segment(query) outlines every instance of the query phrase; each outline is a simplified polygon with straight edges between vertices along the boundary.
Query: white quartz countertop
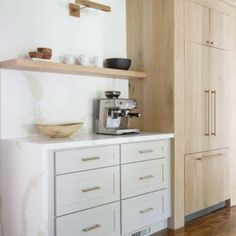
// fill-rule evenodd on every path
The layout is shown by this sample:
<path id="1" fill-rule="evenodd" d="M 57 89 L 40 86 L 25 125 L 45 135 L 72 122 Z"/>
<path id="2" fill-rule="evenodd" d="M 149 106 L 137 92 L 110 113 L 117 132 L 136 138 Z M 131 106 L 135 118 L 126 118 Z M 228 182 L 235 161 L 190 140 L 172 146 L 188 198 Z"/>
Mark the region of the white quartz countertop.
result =
<path id="1" fill-rule="evenodd" d="M 15 141 L 21 143 L 29 143 L 43 146 L 43 148 L 50 149 L 66 148 L 81 147 L 86 147 L 106 145 L 121 144 L 135 142 L 149 141 L 167 139 L 174 138 L 174 134 L 172 133 L 142 133 L 138 134 L 133 134 L 116 136 L 110 135 L 88 134 L 84 134 L 78 135 L 72 138 L 64 139 L 39 138 L 26 138 L 14 139 L 10 141 Z"/>

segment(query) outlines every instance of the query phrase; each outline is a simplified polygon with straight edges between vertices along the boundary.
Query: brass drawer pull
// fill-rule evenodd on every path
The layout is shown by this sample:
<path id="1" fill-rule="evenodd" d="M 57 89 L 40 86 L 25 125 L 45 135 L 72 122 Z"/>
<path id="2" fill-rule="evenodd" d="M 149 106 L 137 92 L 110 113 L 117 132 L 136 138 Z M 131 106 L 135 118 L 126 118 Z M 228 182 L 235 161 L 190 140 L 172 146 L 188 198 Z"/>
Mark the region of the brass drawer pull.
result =
<path id="1" fill-rule="evenodd" d="M 99 190 L 102 188 L 98 186 L 96 186 L 91 188 L 86 189 L 82 189 L 82 192 L 86 193 L 89 192 Z"/>
<path id="2" fill-rule="evenodd" d="M 211 134 L 212 136 L 216 136 L 216 121 L 217 123 L 216 118 L 217 114 L 216 113 L 216 102 L 217 104 L 216 98 L 217 100 L 216 95 L 216 90 L 212 91 L 211 90 L 212 102 L 213 100 L 212 105 L 212 113 L 213 123 L 211 129 L 212 130 Z"/>
<path id="3" fill-rule="evenodd" d="M 141 209 L 140 214 L 144 214 L 154 210 L 153 208 L 149 208 L 147 209 L 142 210 Z"/>
<path id="4" fill-rule="evenodd" d="M 148 176 L 143 176 L 138 179 L 143 180 L 145 180 L 150 179 L 155 177 L 152 175 L 146 175 Z"/>
<path id="5" fill-rule="evenodd" d="M 216 155 L 204 156 L 200 158 L 197 158 L 198 161 L 202 161 L 216 158 L 222 157 L 225 155 L 223 154 L 218 154 Z"/>
<path id="6" fill-rule="evenodd" d="M 87 162 L 85 161 L 90 161 L 102 159 L 99 157 L 92 157 L 90 158 L 82 158 L 82 161 Z"/>
<path id="7" fill-rule="evenodd" d="M 140 150 L 139 153 L 142 154 L 151 153 L 155 151 L 151 150 L 147 149 L 148 150 Z"/>
<path id="8" fill-rule="evenodd" d="M 92 226 L 82 229 L 84 230 L 81 231 L 86 232 L 88 232 L 92 230 L 94 230 L 98 228 L 101 228 L 101 225 L 97 224 Z"/>
<path id="9" fill-rule="evenodd" d="M 211 91 L 207 90 L 205 92 L 205 96 L 206 112 L 206 122 L 205 131 L 206 129 L 205 133 L 205 136 L 210 136 L 210 92 Z"/>

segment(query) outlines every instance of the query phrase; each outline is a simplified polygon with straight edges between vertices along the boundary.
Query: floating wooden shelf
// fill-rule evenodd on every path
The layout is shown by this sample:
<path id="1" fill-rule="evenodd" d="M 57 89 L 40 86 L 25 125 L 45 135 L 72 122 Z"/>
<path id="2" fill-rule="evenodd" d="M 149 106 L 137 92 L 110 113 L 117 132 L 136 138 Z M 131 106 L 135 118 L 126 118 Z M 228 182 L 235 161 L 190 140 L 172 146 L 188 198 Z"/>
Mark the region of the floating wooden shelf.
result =
<path id="1" fill-rule="evenodd" d="M 84 8 L 91 8 L 107 12 L 109 12 L 111 11 L 111 7 L 106 5 L 101 4 L 94 2 L 86 0 L 75 0 L 75 3 L 69 3 L 69 7 L 70 13 L 71 16 L 80 17 L 80 10 Z M 82 8 L 81 6 L 82 4 Z"/>
<path id="2" fill-rule="evenodd" d="M 100 68 L 85 66 L 65 64 L 45 61 L 35 61 L 27 59 L 11 59 L 13 60 L 9 60 L 0 62 L 0 68 L 3 69 L 19 70 L 32 71 L 42 72 L 57 73 L 69 74 L 78 75 L 83 75 L 99 77 L 113 78 L 126 79 L 145 79 L 146 77 L 146 73 L 142 72 L 135 71 L 131 71 L 112 69 L 104 68 Z"/>

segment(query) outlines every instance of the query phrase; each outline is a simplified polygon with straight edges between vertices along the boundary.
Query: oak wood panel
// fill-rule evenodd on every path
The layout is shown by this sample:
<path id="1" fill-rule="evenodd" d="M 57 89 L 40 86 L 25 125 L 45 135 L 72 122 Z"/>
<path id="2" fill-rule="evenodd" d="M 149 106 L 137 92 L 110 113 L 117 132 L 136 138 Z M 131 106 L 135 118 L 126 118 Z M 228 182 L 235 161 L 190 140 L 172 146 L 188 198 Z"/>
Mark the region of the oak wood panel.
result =
<path id="1" fill-rule="evenodd" d="M 231 49 L 230 32 L 230 16 L 221 12 L 211 9 L 210 12 L 210 36 L 211 46 L 218 48 L 229 50 Z"/>
<path id="2" fill-rule="evenodd" d="M 185 214 L 187 215 L 211 206 L 229 199 L 230 197 L 230 175 L 229 170 L 230 166 L 229 157 L 229 150 L 227 149 L 221 150 L 213 151 L 194 154 L 185 156 Z"/>
<path id="3" fill-rule="evenodd" d="M 206 150 L 210 150 L 210 122 L 211 118 L 210 107 L 211 107 L 210 100 L 211 93 L 210 95 L 209 64 L 209 47 L 194 43 L 186 42 L 185 57 L 186 66 L 185 69 L 185 113 L 184 121 L 185 127 L 185 153 L 189 153 L 200 152 Z"/>
<path id="4" fill-rule="evenodd" d="M 144 72 L 134 71 L 129 71 L 113 69 L 103 68 L 97 68 L 90 66 L 83 66 L 79 65 L 65 64 L 53 62 L 41 61 L 37 61 L 21 59 L 11 59 L 13 60 L 9 60 L 0 62 L 0 69 L 24 70 L 29 71 L 47 72 L 54 73 L 72 74 L 77 75 L 84 75 L 100 77 L 116 78 L 125 79 L 146 78 L 146 74 Z"/>
<path id="5" fill-rule="evenodd" d="M 186 9 L 185 20 L 186 24 L 185 39 L 189 41 L 205 45 L 209 45 L 210 41 L 210 25 L 209 27 L 210 20 L 209 22 L 210 14 L 210 10 L 209 8 L 192 1 L 188 1 L 186 5 Z"/>
<path id="6" fill-rule="evenodd" d="M 230 139 L 231 153 L 230 151 L 231 165 L 231 179 L 234 180 L 236 179 L 236 104 L 236 91 L 235 93 L 236 85 L 236 81 L 235 77 L 236 71 L 236 8 L 232 7 L 231 10 L 232 10 L 231 17 L 231 29 L 232 45 L 231 64 L 230 62 L 231 68 L 231 79 L 230 83 L 231 99 L 231 106 L 230 104 L 231 110 L 231 119 L 230 126 L 231 124 L 230 131 L 231 129 Z M 231 205 L 236 205 L 236 181 L 231 181 Z"/>
<path id="7" fill-rule="evenodd" d="M 140 125 L 141 130 L 146 131 L 167 132 L 165 131 L 173 132 L 174 131 L 176 135 L 174 147 L 175 158 L 173 160 L 172 166 L 173 170 L 172 209 L 173 216 L 170 222 L 169 226 L 173 228 L 183 227 L 184 223 L 184 175 L 183 171 L 184 165 L 183 120 L 183 97 L 184 51 L 184 46 L 183 42 L 184 36 L 184 31 L 183 27 L 184 21 L 184 0 L 175 1 L 171 0 L 127 0 L 127 19 L 128 54 L 132 59 L 139 70 L 142 69 L 147 73 L 148 82 L 130 82 L 130 97 L 134 97 L 141 101 L 142 107 L 142 122 Z M 175 75 L 178 79 L 175 83 L 174 79 Z M 174 61 L 178 62 L 175 65 Z"/>
<path id="8" fill-rule="evenodd" d="M 213 48 L 210 48 L 210 71 L 211 95 L 211 150 L 229 147 L 230 143 L 229 139 L 230 133 L 230 73 L 230 52 Z"/>

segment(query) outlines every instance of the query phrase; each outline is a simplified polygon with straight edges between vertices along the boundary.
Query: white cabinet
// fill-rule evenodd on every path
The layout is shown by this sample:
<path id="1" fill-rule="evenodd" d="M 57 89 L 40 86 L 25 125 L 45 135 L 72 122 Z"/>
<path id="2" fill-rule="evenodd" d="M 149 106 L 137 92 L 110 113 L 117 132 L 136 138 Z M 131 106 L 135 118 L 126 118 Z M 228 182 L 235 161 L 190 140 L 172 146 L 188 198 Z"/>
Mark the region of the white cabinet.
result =
<path id="1" fill-rule="evenodd" d="M 26 231 L 22 226 L 24 219 L 27 224 L 27 235 L 33 236 L 41 232 L 46 236 L 130 236 L 141 235 L 145 232 L 150 234 L 163 229 L 167 227 L 167 220 L 170 216 L 170 145 L 173 134 L 142 134 L 121 137 L 92 135 L 91 140 L 81 137 L 79 141 L 69 140 L 42 140 L 23 141 L 7 140 L 0 143 L 1 163 L 5 164 L 0 166 L 0 173 L 6 177 L 5 187 L 0 186 L 1 200 L 10 207 L 3 208 L 3 222 L 8 222 L 4 229 L 7 236 L 18 236 Z M 8 190 L 8 186 L 14 186 L 14 199 L 11 197 L 13 192 Z M 27 199 L 27 208 L 22 208 L 22 200 Z M 17 216 L 13 220 L 16 227 L 12 228 L 12 212 Z M 14 171 L 14 180 L 11 176 Z M 144 231 L 140 233 L 141 227 Z M 145 231 L 146 226 L 149 231 Z M 2 168 L 7 166 L 10 168 Z"/>
<path id="2" fill-rule="evenodd" d="M 141 230 L 148 230 L 153 234 L 152 224 L 160 222 L 170 217 L 170 140 L 155 140 L 149 141 L 82 149 L 57 151 L 53 154 L 55 161 L 55 193 L 56 205 L 55 209 L 56 225 L 56 236 L 77 235 L 103 236 L 130 235 L 137 233 Z M 119 219 L 122 223 L 119 228 Z"/>

